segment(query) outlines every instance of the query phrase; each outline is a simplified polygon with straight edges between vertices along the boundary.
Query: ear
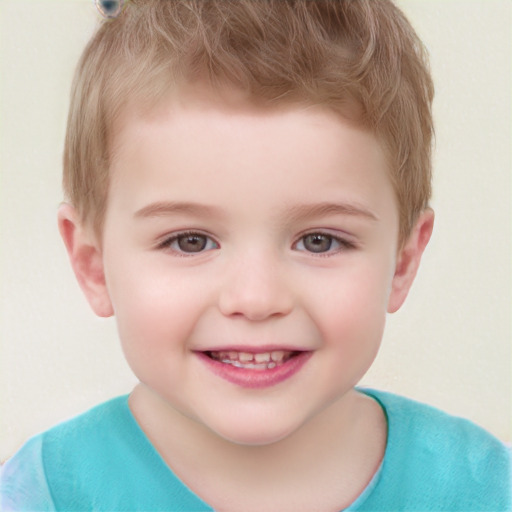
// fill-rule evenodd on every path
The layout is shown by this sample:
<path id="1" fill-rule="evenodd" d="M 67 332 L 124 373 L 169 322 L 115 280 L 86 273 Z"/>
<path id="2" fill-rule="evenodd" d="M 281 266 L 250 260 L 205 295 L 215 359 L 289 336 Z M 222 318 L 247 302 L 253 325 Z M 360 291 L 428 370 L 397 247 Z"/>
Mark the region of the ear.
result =
<path id="1" fill-rule="evenodd" d="M 113 315 L 113 309 L 106 285 L 101 247 L 96 237 L 90 229 L 85 229 L 81 222 L 75 209 L 70 204 L 62 204 L 58 211 L 58 225 L 60 233 L 66 247 L 73 270 L 80 286 L 94 312 L 101 317 L 108 317 Z"/>
<path id="2" fill-rule="evenodd" d="M 427 207 L 420 216 L 411 234 L 403 247 L 399 252 L 395 271 L 392 282 L 391 291 L 388 303 L 388 313 L 394 313 L 401 307 L 407 296 L 416 275 L 424 251 L 430 239 L 432 233 L 434 221 L 434 211 Z"/>

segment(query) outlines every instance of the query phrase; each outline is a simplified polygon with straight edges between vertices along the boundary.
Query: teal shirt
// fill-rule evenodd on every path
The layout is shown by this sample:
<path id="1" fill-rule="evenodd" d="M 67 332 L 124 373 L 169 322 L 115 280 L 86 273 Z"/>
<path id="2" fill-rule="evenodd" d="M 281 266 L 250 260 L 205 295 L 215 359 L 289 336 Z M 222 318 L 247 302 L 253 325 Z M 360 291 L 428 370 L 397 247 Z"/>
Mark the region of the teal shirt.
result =
<path id="1" fill-rule="evenodd" d="M 102 404 L 83 414 L 31 439 L 3 466 L 0 481 L 1 511 L 139 511 L 204 512 L 214 510 L 192 492 L 173 474 L 137 424 L 128 406 L 128 396 L 123 396 Z M 380 468 L 366 489 L 347 510 L 383 512 L 416 511 L 504 512 L 512 510 L 511 489 L 511 452 L 499 441 L 484 430 L 464 419 L 454 417 L 426 405 L 385 392 L 364 389 L 360 390 L 377 400 L 384 410 L 388 424 L 388 439 L 384 458 Z"/>

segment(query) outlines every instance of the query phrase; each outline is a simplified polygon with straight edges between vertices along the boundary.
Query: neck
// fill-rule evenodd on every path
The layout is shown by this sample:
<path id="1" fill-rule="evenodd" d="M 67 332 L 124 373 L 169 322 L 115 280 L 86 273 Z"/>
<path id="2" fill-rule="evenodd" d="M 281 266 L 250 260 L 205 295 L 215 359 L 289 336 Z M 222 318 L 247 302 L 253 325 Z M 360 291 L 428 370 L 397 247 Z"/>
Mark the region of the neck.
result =
<path id="1" fill-rule="evenodd" d="M 215 510 L 228 510 L 221 496 L 229 496 L 228 503 L 239 503 L 232 509 L 249 510 L 246 503 L 237 502 L 236 496 L 247 497 L 248 503 L 258 503 L 254 510 L 286 510 L 283 504 L 276 508 L 276 497 L 280 492 L 291 510 L 301 510 L 306 501 L 303 493 L 313 492 L 312 501 L 325 494 L 337 487 L 348 505 L 355 499 L 368 483 L 382 460 L 385 444 L 386 430 L 383 412 L 373 399 L 352 390 L 315 416 L 286 438 L 271 444 L 256 446 L 240 445 L 224 439 L 201 424 L 183 415 L 171 407 L 152 391 L 141 384 L 135 388 L 130 398 L 130 407 L 139 424 L 163 459 L 177 476 L 192 490 L 212 505 L 219 496 Z M 270 497 L 268 504 L 261 501 L 264 496 Z"/>

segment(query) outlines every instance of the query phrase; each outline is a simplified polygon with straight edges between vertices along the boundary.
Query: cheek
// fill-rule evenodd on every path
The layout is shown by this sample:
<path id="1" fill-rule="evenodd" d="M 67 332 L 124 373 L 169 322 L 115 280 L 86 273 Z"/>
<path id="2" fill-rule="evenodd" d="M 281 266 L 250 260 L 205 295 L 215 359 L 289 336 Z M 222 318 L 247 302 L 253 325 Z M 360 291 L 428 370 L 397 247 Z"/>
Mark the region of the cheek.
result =
<path id="1" fill-rule="evenodd" d="M 207 295 L 202 284 L 196 280 L 187 278 L 178 272 L 163 271 L 159 266 L 146 264 L 138 266 L 130 263 L 123 265 L 116 260 L 117 265 L 107 281 L 117 323 L 120 338 L 127 355 L 137 352 L 137 357 L 154 357 L 160 351 L 172 349 L 183 350 L 183 347 L 207 301 Z"/>
<path id="2" fill-rule="evenodd" d="M 322 331 L 323 337 L 344 351 L 364 352 L 365 346 L 372 350 L 378 346 L 382 337 L 386 316 L 386 308 L 388 299 L 390 278 L 377 266 L 368 265 L 361 268 L 345 272 L 338 276 L 325 280 L 323 284 L 324 293 L 318 296 L 314 302 L 319 305 L 315 310 L 318 319 L 317 324 Z"/>

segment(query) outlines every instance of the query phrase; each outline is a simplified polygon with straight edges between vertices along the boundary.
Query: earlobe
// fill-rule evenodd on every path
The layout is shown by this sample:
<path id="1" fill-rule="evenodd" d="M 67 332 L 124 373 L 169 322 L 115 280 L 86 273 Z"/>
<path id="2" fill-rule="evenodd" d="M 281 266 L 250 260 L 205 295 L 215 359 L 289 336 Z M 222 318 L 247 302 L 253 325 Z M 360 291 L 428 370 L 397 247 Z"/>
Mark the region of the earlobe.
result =
<path id="1" fill-rule="evenodd" d="M 108 317 L 113 315 L 113 309 L 106 285 L 101 248 L 95 236 L 88 230 L 84 229 L 74 208 L 68 204 L 62 204 L 58 211 L 58 225 L 60 233 L 66 247 L 70 262 L 79 284 L 94 312 L 101 317 Z"/>
<path id="2" fill-rule="evenodd" d="M 389 299 L 388 304 L 388 313 L 394 313 L 401 307 L 407 296 L 415 277 L 424 251 L 430 239 L 432 233 L 434 220 L 434 211 L 427 207 L 420 216 L 409 238 L 400 252 L 398 256 Z"/>

